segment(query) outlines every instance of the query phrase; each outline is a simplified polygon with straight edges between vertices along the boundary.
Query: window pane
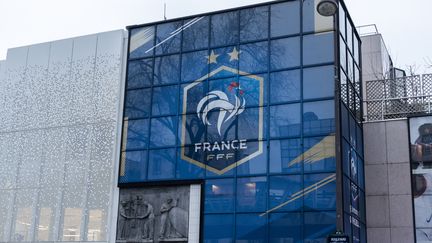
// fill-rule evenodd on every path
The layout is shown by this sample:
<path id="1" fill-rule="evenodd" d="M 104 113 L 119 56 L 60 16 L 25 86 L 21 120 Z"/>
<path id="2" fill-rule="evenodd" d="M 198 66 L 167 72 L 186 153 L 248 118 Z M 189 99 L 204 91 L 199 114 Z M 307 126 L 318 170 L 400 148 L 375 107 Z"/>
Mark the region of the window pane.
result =
<path id="1" fill-rule="evenodd" d="M 342 38 L 346 39 L 346 17 L 345 10 L 341 7 L 339 7 L 339 28 L 340 34 L 344 37 Z"/>
<path id="2" fill-rule="evenodd" d="M 265 39 L 267 39 L 268 35 L 268 6 L 263 6 L 265 7 L 252 8 L 241 10 L 240 15 L 240 38 L 242 42 L 247 41 Z"/>
<path id="3" fill-rule="evenodd" d="M 260 74 L 256 75 L 240 76 L 239 79 L 239 85 L 238 94 L 244 98 L 246 102 L 246 107 L 252 107 L 263 106 L 267 104 L 267 94 L 266 90 L 267 90 L 268 81 L 267 74 Z M 263 98 L 264 99 L 260 100 L 261 93 Z"/>
<path id="4" fill-rule="evenodd" d="M 303 37 L 303 65 L 307 65 L 330 62 L 334 61 L 334 41 L 333 32 L 323 33 L 317 34 L 307 35 Z"/>
<path id="5" fill-rule="evenodd" d="M 285 140 L 270 140 L 270 172 L 275 173 L 282 173 L 280 172 L 289 173 L 297 173 L 302 171 L 302 145 L 300 139 L 289 139 Z"/>
<path id="6" fill-rule="evenodd" d="M 172 115 L 177 114 L 177 109 L 178 109 L 177 105 L 178 99 L 178 87 L 179 86 L 176 85 L 172 86 L 167 86 L 155 88 L 153 90 L 153 95 L 152 114 L 153 116 L 162 115 Z"/>
<path id="7" fill-rule="evenodd" d="M 340 64 L 342 69 L 346 72 L 347 70 L 347 59 L 346 61 L 347 54 L 346 45 L 343 39 L 342 38 L 338 38 L 340 39 Z"/>
<path id="8" fill-rule="evenodd" d="M 269 233 L 270 237 L 269 242 L 303 242 L 303 237 L 302 233 L 303 229 L 303 218 L 301 213 L 276 213 L 270 214 L 269 227 Z"/>
<path id="9" fill-rule="evenodd" d="M 300 104 L 295 104 L 273 106 L 270 107 L 270 136 L 273 137 L 300 136 Z"/>
<path id="10" fill-rule="evenodd" d="M 169 117 L 153 118 L 151 121 L 151 130 L 150 147 L 152 148 L 170 146 L 176 146 L 177 122 L 178 117 Z"/>
<path id="11" fill-rule="evenodd" d="M 333 100 L 329 100 L 327 101 L 311 102 L 303 104 L 303 129 L 304 135 L 310 135 L 329 134 L 335 132 L 335 106 Z"/>
<path id="12" fill-rule="evenodd" d="M 185 84 L 181 85 L 180 94 L 180 99 L 181 105 L 179 106 L 180 110 L 179 112 L 183 114 L 188 114 L 192 113 L 196 114 L 196 110 L 198 105 L 201 100 L 208 92 L 207 81 L 202 81 L 204 82 L 189 84 Z M 187 92 L 186 103 L 186 107 L 183 107 L 184 98 L 185 92 Z"/>
<path id="13" fill-rule="evenodd" d="M 141 120 L 128 120 L 130 121 L 125 120 L 123 125 L 127 127 L 127 135 L 126 133 L 127 141 L 126 150 L 143 149 L 147 148 L 148 138 L 148 131 L 149 121 L 148 119 L 145 119 Z"/>
<path id="14" fill-rule="evenodd" d="M 151 49 L 154 45 L 154 40 L 155 30 L 154 26 L 149 26 L 151 27 L 147 27 L 132 29 L 130 32 L 130 40 L 129 53 L 130 53 L 129 57 L 132 58 L 136 58 L 149 56 L 153 55 L 153 49 Z"/>
<path id="15" fill-rule="evenodd" d="M 201 51 L 189 53 L 186 53 L 182 55 L 182 82 L 185 82 L 194 81 L 208 74 L 208 62 L 206 57 L 208 56 L 208 52 L 207 50 L 205 51 Z"/>
<path id="16" fill-rule="evenodd" d="M 152 84 L 153 68 L 153 59 L 142 59 L 144 60 L 130 61 L 128 64 L 128 70 L 127 89 L 130 89 L 146 87 L 150 86 Z"/>
<path id="17" fill-rule="evenodd" d="M 276 209 L 275 211 L 279 212 L 284 211 L 297 211 L 302 209 L 303 203 L 302 197 L 298 197 L 297 195 L 302 192 L 303 186 L 303 180 L 301 175 L 290 175 L 288 176 L 274 176 L 270 177 L 270 187 L 269 191 L 270 203 L 269 210 Z"/>
<path id="18" fill-rule="evenodd" d="M 171 56 L 166 56 L 155 58 L 154 77 L 154 85 L 167 84 L 176 83 L 179 81 L 180 77 L 180 56 L 178 55 L 173 55 Z"/>
<path id="19" fill-rule="evenodd" d="M 213 180 L 207 180 L 205 188 L 205 212 L 212 212 L 212 213 L 216 212 L 220 213 L 221 212 L 234 212 L 234 201 L 235 197 L 234 192 L 234 179 L 215 179 Z"/>
<path id="20" fill-rule="evenodd" d="M 327 97 L 334 97 L 334 85 L 335 81 L 334 76 L 334 66 L 323 66 L 321 67 L 317 67 L 304 69 L 303 78 L 303 98 L 306 99 L 322 98 Z"/>
<path id="21" fill-rule="evenodd" d="M 328 234 L 333 234 L 336 230 L 336 212 L 311 212 L 304 214 L 304 236 L 305 242 L 318 242 L 322 243 L 326 242 Z"/>
<path id="22" fill-rule="evenodd" d="M 234 232 L 234 214 L 212 214 L 204 216 L 204 243 L 224 243 L 233 242 Z"/>
<path id="23" fill-rule="evenodd" d="M 217 46 L 234 44 L 238 42 L 239 32 L 238 11 L 233 12 L 229 12 L 215 15 L 212 16 L 211 21 L 211 46 Z"/>
<path id="24" fill-rule="evenodd" d="M 310 189 L 310 192 L 304 196 L 304 207 L 306 211 L 313 210 L 331 210 L 336 208 L 336 182 L 336 174 L 304 174 L 304 186 L 305 190 Z"/>
<path id="25" fill-rule="evenodd" d="M 258 214 L 236 214 L 236 232 L 237 238 L 236 236 L 237 242 L 245 242 L 264 243 L 268 242 L 267 235 L 267 218 L 263 217 Z"/>
<path id="26" fill-rule="evenodd" d="M 271 74 L 270 87 L 270 103 L 280 103 L 298 100 L 300 100 L 300 70 L 295 70 L 291 71 L 276 72 Z"/>
<path id="27" fill-rule="evenodd" d="M 157 26 L 156 49 L 156 54 L 166 54 L 178 52 L 180 51 L 181 36 L 181 32 L 177 31 L 182 25 L 182 21 L 177 21 L 179 22 L 173 22 L 161 24 Z"/>
<path id="28" fill-rule="evenodd" d="M 122 168 L 120 168 L 120 176 L 119 181 L 123 183 L 145 181 L 147 178 L 147 151 L 130 151 L 126 153 L 123 153 L 122 158 L 125 157 L 125 159 L 122 163 Z"/>
<path id="29" fill-rule="evenodd" d="M 237 204 L 236 208 L 238 212 L 261 212 L 266 210 L 267 202 L 267 177 L 252 177 L 250 178 L 241 178 L 237 179 Z"/>
<path id="30" fill-rule="evenodd" d="M 323 172 L 325 171 L 332 172 L 336 170 L 335 154 L 336 154 L 335 140 L 335 136 L 329 136 L 325 137 L 304 138 L 304 171 L 311 172 Z"/>
<path id="31" fill-rule="evenodd" d="M 176 177 L 179 179 L 196 179 L 203 178 L 205 173 L 204 169 L 188 161 L 181 159 L 181 149 L 183 148 L 178 148 L 178 158 L 176 168 Z M 193 149 L 193 147 L 191 151 L 192 153 Z M 194 156 L 190 156 L 188 157 L 192 157 Z M 187 154 L 186 151 L 185 154 Z"/>
<path id="32" fill-rule="evenodd" d="M 262 114 L 265 118 L 267 113 L 266 108 L 260 107 L 262 108 L 246 108 L 237 118 L 237 128 L 238 126 L 237 133 L 237 137 L 241 139 L 246 139 L 250 140 L 262 139 L 266 136 L 262 131 L 266 131 L 267 125 L 266 119 L 263 119 L 263 124 L 259 124 L 259 115 Z M 261 129 L 262 136 L 263 137 L 259 138 L 259 131 Z"/>
<path id="33" fill-rule="evenodd" d="M 293 38 L 289 38 L 285 39 L 275 40 L 271 42 L 271 66 L 272 70 L 300 66 L 300 38 L 295 37 Z"/>
<path id="34" fill-rule="evenodd" d="M 203 17 L 198 17 L 184 21 L 185 26 L 183 32 L 183 51 L 195 50 L 209 47 L 208 46 L 208 36 L 209 20 L 210 18 L 206 16 L 201 16 Z"/>
<path id="35" fill-rule="evenodd" d="M 213 74 L 209 78 L 213 79 L 236 76 L 238 73 L 238 67 L 239 59 L 240 55 L 239 48 L 235 46 L 231 46 L 229 47 L 220 48 L 216 49 L 212 49 L 206 59 L 210 65 L 210 72 Z"/>
<path id="36" fill-rule="evenodd" d="M 298 0 L 294 2 L 289 2 L 278 4 L 271 5 L 271 36 L 274 37 L 279 36 L 296 34 L 300 32 L 300 4 Z"/>
<path id="37" fill-rule="evenodd" d="M 176 150 L 174 147 L 173 149 L 150 150 L 149 157 L 148 179 L 152 180 L 153 179 L 174 179 L 175 175 L 174 171 L 175 169 L 176 154 Z"/>
<path id="38" fill-rule="evenodd" d="M 151 89 L 142 89 L 138 90 L 132 90 L 128 91 L 126 95 L 125 114 L 125 118 L 133 119 L 138 118 L 143 118 L 148 117 L 150 113 Z"/>
<path id="39" fill-rule="evenodd" d="M 317 9 L 317 4 L 321 1 L 317 0 L 304 0 L 303 3 L 303 32 L 319 32 L 331 30 L 333 29 L 333 16 L 327 17 L 320 15 L 316 9 Z"/>
<path id="40" fill-rule="evenodd" d="M 256 142 L 252 142 L 248 141 L 247 143 L 248 149 L 244 150 L 237 154 L 242 157 L 246 157 L 246 154 L 252 154 L 257 151 L 255 149 L 259 146 L 258 143 L 262 143 L 262 148 L 263 152 L 261 154 L 246 161 L 240 165 L 237 166 L 237 175 L 246 175 L 263 174 L 267 172 L 267 149 L 266 142 L 264 141 Z"/>
<path id="41" fill-rule="evenodd" d="M 263 41 L 265 42 L 261 42 L 243 45 L 240 46 L 240 65 L 239 69 L 243 72 L 251 73 L 255 73 L 262 72 L 267 70 L 268 62 L 268 41 Z"/>

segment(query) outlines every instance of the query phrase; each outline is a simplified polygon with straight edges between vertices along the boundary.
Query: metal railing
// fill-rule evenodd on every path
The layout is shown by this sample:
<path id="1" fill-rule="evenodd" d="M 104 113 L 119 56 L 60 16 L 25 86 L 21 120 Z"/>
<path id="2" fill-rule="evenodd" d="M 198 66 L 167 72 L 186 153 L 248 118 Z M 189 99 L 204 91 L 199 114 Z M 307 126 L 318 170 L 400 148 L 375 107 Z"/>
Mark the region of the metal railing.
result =
<path id="1" fill-rule="evenodd" d="M 375 80 L 366 82 L 366 100 L 364 101 L 365 121 L 374 121 L 405 118 L 412 115 L 428 114 L 432 112 L 432 74 L 424 74 L 399 78 L 395 79 Z"/>

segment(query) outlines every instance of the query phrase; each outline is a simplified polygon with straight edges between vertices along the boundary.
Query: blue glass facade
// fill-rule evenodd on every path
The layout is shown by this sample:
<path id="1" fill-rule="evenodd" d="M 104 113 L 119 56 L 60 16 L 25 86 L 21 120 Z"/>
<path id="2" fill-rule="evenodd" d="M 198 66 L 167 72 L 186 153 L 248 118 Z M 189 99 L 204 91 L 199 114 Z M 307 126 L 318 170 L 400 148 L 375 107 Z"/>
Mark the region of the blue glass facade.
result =
<path id="1" fill-rule="evenodd" d="M 360 98 L 358 39 L 353 30 L 335 31 L 333 17 L 322 17 L 317 14 L 314 0 L 279 2 L 153 24 L 129 28 L 129 51 L 125 97 L 123 137 L 119 184 L 123 188 L 131 184 L 197 180 L 203 183 L 202 242 L 325 242 L 327 235 L 336 231 L 338 199 L 345 198 L 357 187 L 360 197 L 360 202 L 364 202 L 363 163 L 360 117 Z M 350 206 L 345 211 L 345 230 L 365 243 L 364 204 L 351 202 L 343 204 L 357 206 L 356 211 Z M 337 178 L 338 170 L 336 148 L 339 142 L 342 146 L 343 194 L 337 195 Z M 344 76 L 342 101 L 335 91 L 335 77 L 340 75 Z M 338 70 L 339 60 L 334 55 L 344 48 L 345 63 Z M 353 218 L 358 219 L 360 228 L 348 227 Z M 335 130 L 339 121 L 342 132 Z"/>

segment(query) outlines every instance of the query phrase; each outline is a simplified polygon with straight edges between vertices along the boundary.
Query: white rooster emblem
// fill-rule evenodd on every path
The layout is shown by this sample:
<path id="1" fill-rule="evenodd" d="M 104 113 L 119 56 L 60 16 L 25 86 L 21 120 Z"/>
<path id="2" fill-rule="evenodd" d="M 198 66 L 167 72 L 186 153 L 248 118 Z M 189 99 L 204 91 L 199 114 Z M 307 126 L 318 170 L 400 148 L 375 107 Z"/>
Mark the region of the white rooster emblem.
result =
<path id="1" fill-rule="evenodd" d="M 219 115 L 217 121 L 217 129 L 220 136 L 221 134 L 221 128 L 224 123 L 228 121 L 235 116 L 240 114 L 244 111 L 246 100 L 242 97 L 241 99 L 235 95 L 235 104 L 230 103 L 228 97 L 224 92 L 217 90 L 210 92 L 204 97 L 199 101 L 197 108 L 197 114 L 201 121 L 206 125 L 213 125 L 209 121 L 207 116 L 210 111 L 215 110 L 219 110 Z M 231 91 L 232 87 L 229 88 Z"/>

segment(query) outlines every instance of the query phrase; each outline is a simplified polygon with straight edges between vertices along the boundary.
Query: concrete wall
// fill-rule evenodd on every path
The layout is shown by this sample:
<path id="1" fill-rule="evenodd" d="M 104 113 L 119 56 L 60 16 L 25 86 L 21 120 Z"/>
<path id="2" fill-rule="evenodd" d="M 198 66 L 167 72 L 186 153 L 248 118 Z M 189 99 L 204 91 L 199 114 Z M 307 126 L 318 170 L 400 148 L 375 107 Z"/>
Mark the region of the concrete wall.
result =
<path id="1" fill-rule="evenodd" d="M 393 121 L 366 123 L 364 125 L 365 167 L 366 195 L 367 226 L 368 240 L 369 243 L 408 243 L 414 242 L 413 209 L 412 205 L 409 154 L 408 129 L 407 120 L 401 120 L 397 121 Z"/>

